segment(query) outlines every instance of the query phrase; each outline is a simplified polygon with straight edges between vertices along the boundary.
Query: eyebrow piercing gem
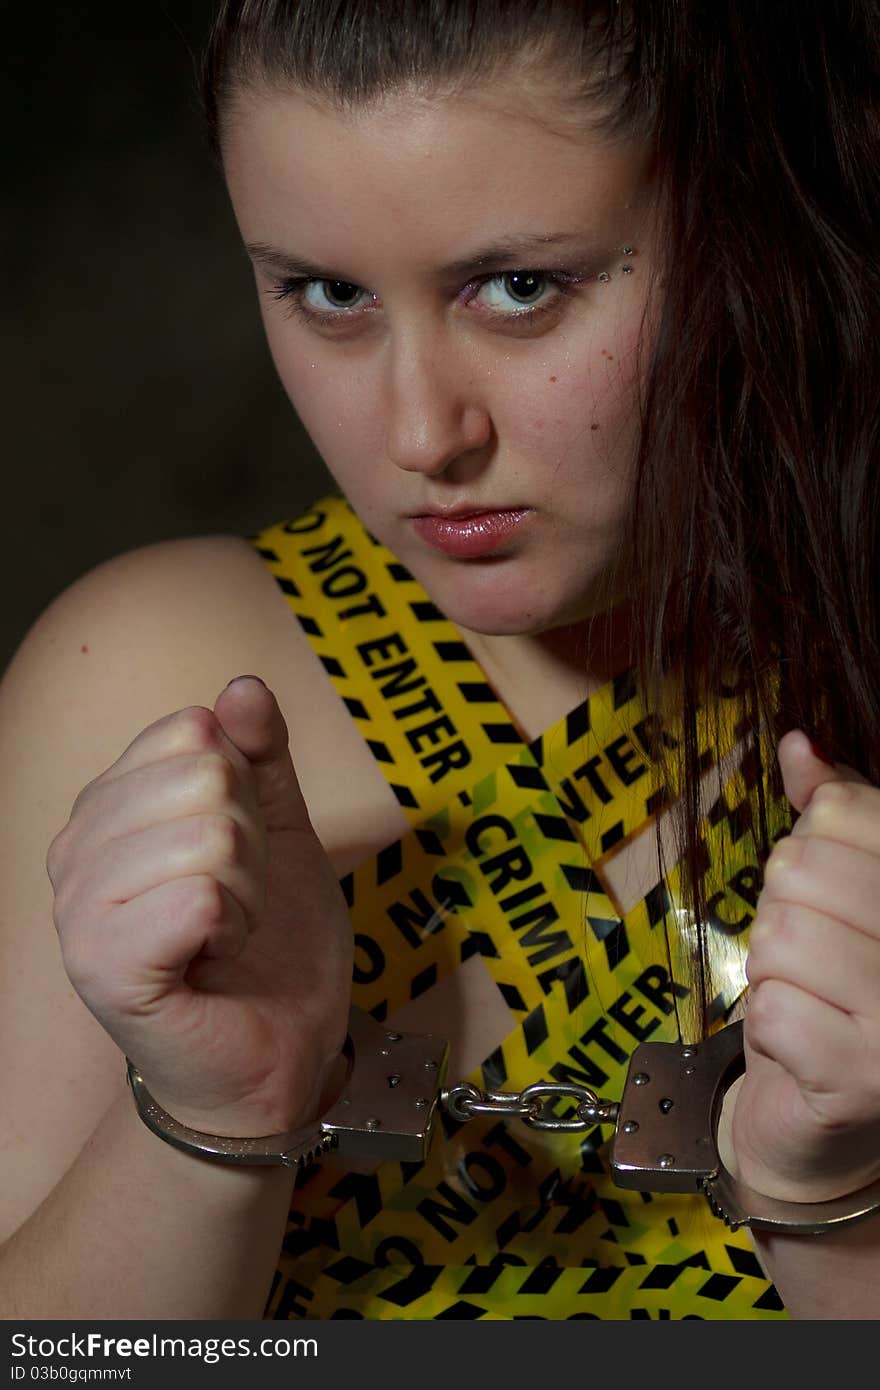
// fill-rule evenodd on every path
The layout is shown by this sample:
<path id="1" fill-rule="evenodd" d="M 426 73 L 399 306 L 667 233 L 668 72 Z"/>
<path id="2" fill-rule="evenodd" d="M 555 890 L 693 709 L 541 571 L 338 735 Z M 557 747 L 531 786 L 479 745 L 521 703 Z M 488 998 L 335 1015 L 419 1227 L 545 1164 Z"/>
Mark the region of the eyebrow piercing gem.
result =
<path id="1" fill-rule="evenodd" d="M 605 271 L 598 273 L 597 279 L 602 282 L 608 282 L 611 278 L 609 273 Z"/>
<path id="2" fill-rule="evenodd" d="M 633 267 L 628 264 L 624 264 L 621 268 L 622 274 L 633 274 Z"/>

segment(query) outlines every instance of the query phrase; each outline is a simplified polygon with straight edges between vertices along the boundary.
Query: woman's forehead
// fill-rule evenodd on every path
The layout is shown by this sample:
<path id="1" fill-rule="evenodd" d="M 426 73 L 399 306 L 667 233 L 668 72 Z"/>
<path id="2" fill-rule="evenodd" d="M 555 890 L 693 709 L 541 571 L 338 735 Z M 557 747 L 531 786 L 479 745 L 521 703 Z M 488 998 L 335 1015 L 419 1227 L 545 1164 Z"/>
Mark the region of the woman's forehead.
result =
<path id="1" fill-rule="evenodd" d="M 434 248 L 451 261 L 466 256 L 473 246 L 516 235 L 550 238 L 569 231 L 603 238 L 642 208 L 650 159 L 643 142 L 608 141 L 583 122 L 572 122 L 570 97 L 555 99 L 552 89 L 539 119 L 532 100 L 516 105 L 509 82 L 498 79 L 483 88 L 443 95 L 421 89 L 397 90 L 370 104 L 344 110 L 299 93 L 261 88 L 241 93 L 230 113 L 224 148 L 227 181 L 246 241 L 274 242 L 282 230 L 294 226 L 334 240 L 348 231 L 405 242 L 410 250 Z"/>

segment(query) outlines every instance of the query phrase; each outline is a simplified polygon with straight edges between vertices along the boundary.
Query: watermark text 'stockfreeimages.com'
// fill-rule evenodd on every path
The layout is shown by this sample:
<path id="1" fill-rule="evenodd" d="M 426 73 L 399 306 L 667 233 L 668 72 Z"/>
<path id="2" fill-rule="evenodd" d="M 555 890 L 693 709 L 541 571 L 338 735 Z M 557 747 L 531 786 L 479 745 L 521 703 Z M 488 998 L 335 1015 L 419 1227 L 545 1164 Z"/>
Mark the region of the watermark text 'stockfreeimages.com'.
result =
<path id="1" fill-rule="evenodd" d="M 316 1338 L 251 1337 L 167 1337 L 154 1333 L 139 1337 L 109 1337 L 97 1331 L 66 1334 L 55 1338 L 16 1333 L 11 1336 L 11 1380 L 130 1380 L 131 1369 L 123 1367 L 87 1368 L 62 1365 L 46 1366 L 46 1360 L 95 1359 L 121 1359 L 154 1360 L 164 1358 L 198 1360 L 208 1364 L 235 1358 L 263 1358 L 318 1357 L 318 1346 Z"/>

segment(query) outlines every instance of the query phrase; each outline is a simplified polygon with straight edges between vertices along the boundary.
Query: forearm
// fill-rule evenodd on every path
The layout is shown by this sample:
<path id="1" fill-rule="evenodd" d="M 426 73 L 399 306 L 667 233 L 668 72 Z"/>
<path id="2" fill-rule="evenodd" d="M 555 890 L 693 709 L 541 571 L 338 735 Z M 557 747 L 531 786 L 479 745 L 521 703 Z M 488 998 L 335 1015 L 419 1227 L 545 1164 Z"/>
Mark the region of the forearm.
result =
<path id="1" fill-rule="evenodd" d="M 280 1247 L 294 1176 L 288 1168 L 227 1166 L 181 1153 L 150 1132 L 137 1115 L 130 1095 L 124 1094 L 108 1111 L 73 1165 L 38 1209 L 0 1249 L 0 1313 L 4 1318 L 111 1319 L 248 1319 L 261 1317 Z"/>
<path id="2" fill-rule="evenodd" d="M 782 1235 L 750 1230 L 751 1239 L 767 1276 L 772 1279 L 788 1312 L 795 1319 L 813 1320 L 880 1319 L 880 1214 L 873 1215 L 834 1230 L 814 1235 L 800 1234 Z M 721 1160 L 730 1172 L 737 1176 L 737 1164 L 732 1142 L 733 1115 L 741 1082 L 737 1080 L 726 1095 L 719 1124 L 718 1143 Z"/>
<path id="3" fill-rule="evenodd" d="M 751 1232 L 757 1252 L 768 1275 L 772 1279 L 790 1315 L 795 1319 L 816 1320 L 880 1319 L 880 1217 L 876 1214 L 835 1231 L 816 1235 L 775 1235 L 763 1232 Z"/>

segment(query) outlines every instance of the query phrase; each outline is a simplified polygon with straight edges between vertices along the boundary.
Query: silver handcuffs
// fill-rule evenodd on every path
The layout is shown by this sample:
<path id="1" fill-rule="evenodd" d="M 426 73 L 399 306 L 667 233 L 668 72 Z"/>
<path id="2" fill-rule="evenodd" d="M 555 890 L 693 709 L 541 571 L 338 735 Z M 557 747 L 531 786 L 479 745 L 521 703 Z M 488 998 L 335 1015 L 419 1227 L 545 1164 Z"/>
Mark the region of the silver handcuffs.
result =
<path id="1" fill-rule="evenodd" d="M 724 1094 L 744 1069 L 742 1022 L 732 1023 L 699 1045 L 643 1042 L 633 1053 L 620 1103 L 600 1101 L 587 1092 L 574 1120 L 540 1121 L 541 1097 L 571 1095 L 584 1089 L 541 1082 L 514 1097 L 492 1092 L 484 1105 L 472 1098 L 477 1089 L 467 1084 L 445 1090 L 449 1044 L 434 1035 L 404 1034 L 379 1023 L 364 1012 L 352 1006 L 345 1050 L 350 1065 L 346 1082 L 336 1102 L 322 1117 L 296 1131 L 255 1138 L 228 1138 L 191 1130 L 174 1119 L 152 1098 L 134 1064 L 127 1062 L 128 1079 L 141 1119 L 160 1138 L 185 1151 L 226 1163 L 304 1166 L 332 1150 L 341 1155 L 415 1162 L 425 1160 L 441 1108 L 458 1122 L 480 1113 L 517 1115 L 543 1129 L 586 1129 L 598 1124 L 614 1124 L 609 1161 L 613 1180 L 621 1188 L 658 1192 L 704 1193 L 712 1212 L 734 1230 L 741 1226 L 780 1232 L 819 1233 L 857 1220 L 880 1208 L 880 1181 L 840 1198 L 818 1203 L 791 1203 L 765 1197 L 735 1179 L 722 1165 L 717 1148 L 717 1130 Z"/>

